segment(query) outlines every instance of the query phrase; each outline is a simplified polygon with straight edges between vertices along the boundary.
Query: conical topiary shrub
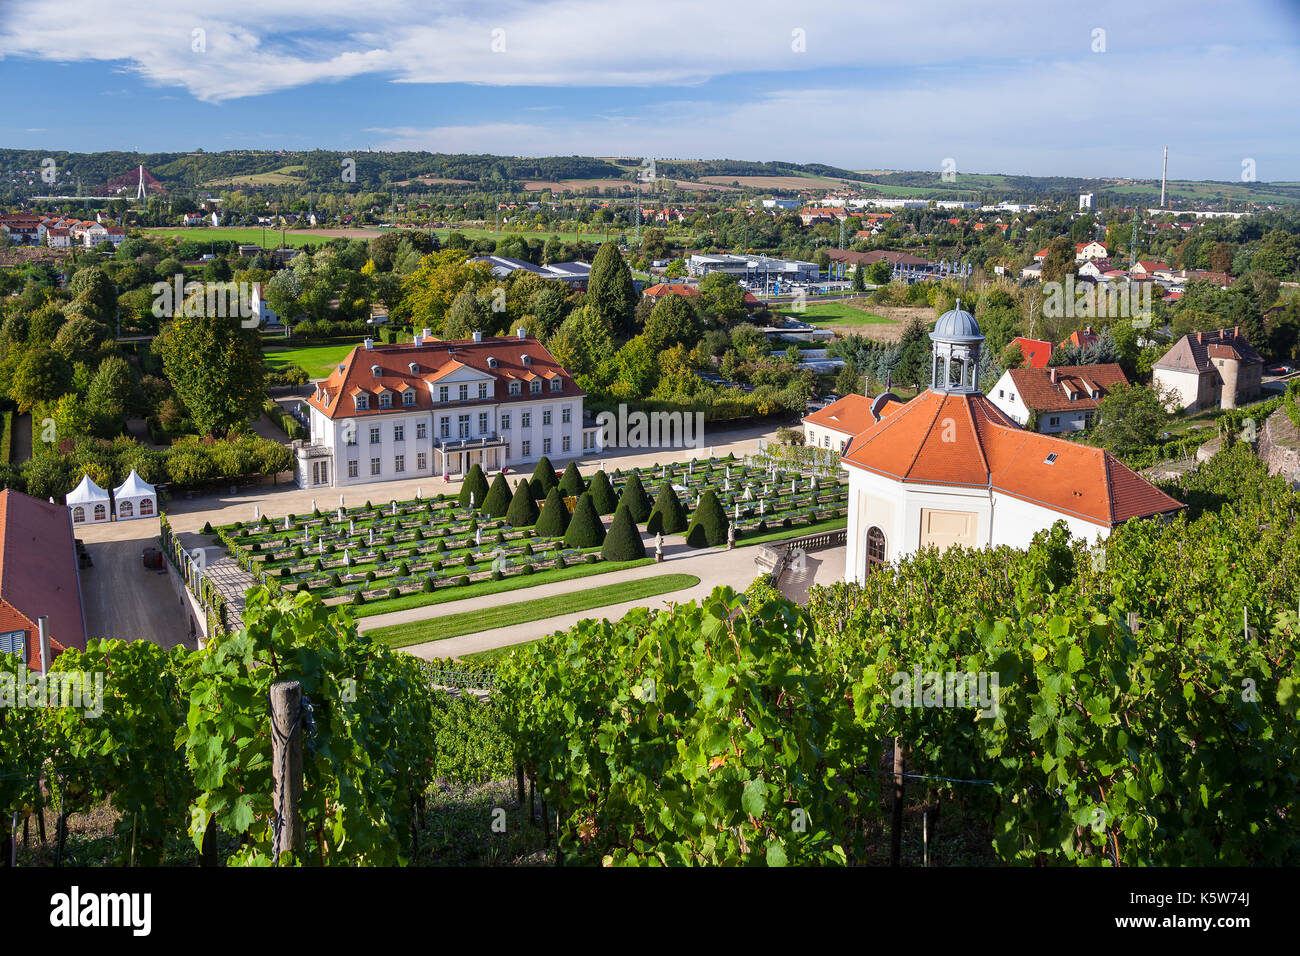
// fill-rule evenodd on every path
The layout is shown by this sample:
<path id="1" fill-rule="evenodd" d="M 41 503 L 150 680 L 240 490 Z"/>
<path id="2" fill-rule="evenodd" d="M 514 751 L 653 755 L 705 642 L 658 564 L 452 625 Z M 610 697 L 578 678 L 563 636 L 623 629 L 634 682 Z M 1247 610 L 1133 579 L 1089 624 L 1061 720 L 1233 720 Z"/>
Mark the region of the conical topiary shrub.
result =
<path id="1" fill-rule="evenodd" d="M 587 489 L 592 498 L 593 504 L 599 514 L 610 514 L 614 512 L 618 503 L 618 498 L 605 472 L 601 469 L 593 476 Z"/>
<path id="2" fill-rule="evenodd" d="M 471 494 L 473 497 L 473 506 L 477 508 L 482 506 L 489 492 L 487 480 L 480 465 L 475 462 L 467 473 L 461 487 L 458 502 L 461 508 L 467 508 L 471 506 Z"/>
<path id="3" fill-rule="evenodd" d="M 487 494 L 482 503 L 481 513 L 490 517 L 504 517 L 512 499 L 512 494 L 508 483 L 504 475 L 498 473 L 495 477 Z"/>
<path id="4" fill-rule="evenodd" d="M 662 484 L 647 522 L 647 531 L 651 533 L 677 534 L 685 531 L 689 524 L 685 510 L 672 486 L 671 482 L 666 480 Z"/>
<path id="5" fill-rule="evenodd" d="M 622 561 L 639 559 L 646 557 L 646 550 L 639 531 L 628 508 L 620 506 L 615 513 L 601 550 L 601 558 L 610 561 Z"/>
<path id="6" fill-rule="evenodd" d="M 589 494 L 583 494 L 579 499 L 564 537 L 563 542 L 566 547 L 587 548 L 600 546 L 607 535 L 602 522 L 596 511 Z"/>
<path id="7" fill-rule="evenodd" d="M 532 478 L 529 483 L 535 499 L 544 499 L 552 488 L 558 486 L 558 478 L 548 457 L 543 455 L 536 465 Z"/>
<path id="8" fill-rule="evenodd" d="M 646 521 L 652 509 L 651 503 L 637 474 L 633 472 L 629 476 L 619 499 L 619 505 L 627 504 L 635 521 L 639 523 Z"/>
<path id="9" fill-rule="evenodd" d="M 521 527 L 533 525 L 538 519 L 538 507 L 532 496 L 528 483 L 521 480 L 517 487 L 504 519 L 513 527 Z"/>
<path id="10" fill-rule="evenodd" d="M 559 482 L 559 489 L 566 496 L 579 496 L 587 490 L 586 484 L 578 468 L 577 463 L 571 461 Z"/>
<path id="11" fill-rule="evenodd" d="M 698 548 L 726 544 L 729 522 L 715 493 L 710 489 L 704 493 L 693 515 L 686 533 L 686 541 L 690 546 Z"/>
<path id="12" fill-rule="evenodd" d="M 570 523 L 570 516 L 562 494 L 558 488 L 552 488 L 548 494 L 535 527 L 538 536 L 558 538 L 564 535 Z"/>

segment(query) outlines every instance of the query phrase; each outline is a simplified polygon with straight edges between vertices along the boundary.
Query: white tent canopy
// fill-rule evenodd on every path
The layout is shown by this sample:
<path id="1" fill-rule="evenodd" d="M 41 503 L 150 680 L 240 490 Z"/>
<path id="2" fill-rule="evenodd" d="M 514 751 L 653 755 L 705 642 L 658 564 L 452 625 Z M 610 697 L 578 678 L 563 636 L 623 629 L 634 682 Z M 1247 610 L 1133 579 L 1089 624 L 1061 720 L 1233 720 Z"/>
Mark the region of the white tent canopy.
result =
<path id="1" fill-rule="evenodd" d="M 109 493 L 95 483 L 88 475 L 84 475 L 82 480 L 75 489 L 66 496 L 66 503 L 71 511 L 73 524 L 97 523 L 111 521 Z"/>
<path id="2" fill-rule="evenodd" d="M 133 468 L 126 480 L 114 492 L 117 520 L 154 517 L 157 513 L 157 500 L 155 488 L 142 480 Z"/>

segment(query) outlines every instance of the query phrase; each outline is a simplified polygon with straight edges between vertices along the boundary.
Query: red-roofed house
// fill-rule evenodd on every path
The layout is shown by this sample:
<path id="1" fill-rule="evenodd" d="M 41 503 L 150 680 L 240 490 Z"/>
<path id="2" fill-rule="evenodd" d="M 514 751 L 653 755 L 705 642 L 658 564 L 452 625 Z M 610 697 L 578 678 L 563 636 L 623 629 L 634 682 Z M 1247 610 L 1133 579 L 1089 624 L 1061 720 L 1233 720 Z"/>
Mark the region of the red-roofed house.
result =
<path id="1" fill-rule="evenodd" d="M 1173 272 L 1172 268 L 1163 262 L 1151 260 L 1140 260 L 1131 267 L 1130 274 L 1135 277 L 1154 277 L 1160 274 L 1172 276 Z"/>
<path id="2" fill-rule="evenodd" d="M 1010 343 L 1018 346 L 1025 360 L 1023 367 L 1032 368 L 1046 368 L 1053 348 L 1051 342 L 1021 337 L 1017 337 Z"/>
<path id="3" fill-rule="evenodd" d="M 651 302 L 651 304 L 657 303 L 660 299 L 670 295 L 675 295 L 689 297 L 695 297 L 700 295 L 699 289 L 695 286 L 684 283 L 661 282 L 646 288 L 643 292 L 643 297 Z"/>
<path id="4" fill-rule="evenodd" d="M 880 396 L 873 397 L 855 393 L 847 395 L 824 407 L 803 417 L 806 445 L 834 450 L 841 453 L 849 439 L 865 430 L 881 418 L 902 407 L 904 403 L 891 393 L 887 392 Z"/>
<path id="5" fill-rule="evenodd" d="M 301 487 L 337 486 L 447 474 L 462 474 L 477 462 L 486 471 L 537 461 L 540 457 L 569 458 L 597 448 L 597 427 L 583 428 L 583 391 L 537 339 L 527 336 L 521 327 L 518 336 L 449 341 L 433 340 L 428 329 L 409 344 L 357 346 L 309 396 L 312 444 L 296 447 L 298 480 Z"/>
<path id="6" fill-rule="evenodd" d="M 1127 384 L 1127 378 L 1118 364 L 1100 364 L 1084 366 L 1062 366 L 1047 368 L 1021 368 L 1007 370 L 989 393 L 989 399 L 1022 427 L 1028 427 L 1030 420 L 1035 422 L 1035 430 L 1044 434 L 1084 430 L 1092 424 L 1100 401 L 1116 387 Z"/>
<path id="7" fill-rule="evenodd" d="M 52 658 L 68 648 L 84 649 L 86 645 L 86 631 L 75 543 L 68 510 L 65 506 L 42 501 L 13 490 L 0 491 L 0 653 L 20 653 L 29 669 L 40 671 L 39 618 L 47 617 Z"/>
<path id="8" fill-rule="evenodd" d="M 1101 339 L 1099 335 L 1093 332 L 1092 328 L 1090 325 L 1081 330 L 1077 330 L 1060 343 L 1060 347 L 1064 349 L 1071 345 L 1077 346 L 1081 349 L 1094 344 Z"/>
<path id="9" fill-rule="evenodd" d="M 1096 241 L 1081 243 L 1076 243 L 1076 261 L 1102 260 L 1108 257 L 1107 249 L 1104 244 Z"/>
<path id="10" fill-rule="evenodd" d="M 1025 430 L 979 391 L 977 380 L 978 358 L 984 338 L 971 314 L 954 309 L 942 316 L 931 334 L 933 380 L 939 383 L 851 438 L 840 460 L 849 475 L 846 579 L 860 581 L 879 567 L 926 546 L 1026 547 L 1036 534 L 1063 520 L 1072 535 L 1093 541 L 1129 519 L 1172 514 L 1184 507 L 1101 449 Z"/>

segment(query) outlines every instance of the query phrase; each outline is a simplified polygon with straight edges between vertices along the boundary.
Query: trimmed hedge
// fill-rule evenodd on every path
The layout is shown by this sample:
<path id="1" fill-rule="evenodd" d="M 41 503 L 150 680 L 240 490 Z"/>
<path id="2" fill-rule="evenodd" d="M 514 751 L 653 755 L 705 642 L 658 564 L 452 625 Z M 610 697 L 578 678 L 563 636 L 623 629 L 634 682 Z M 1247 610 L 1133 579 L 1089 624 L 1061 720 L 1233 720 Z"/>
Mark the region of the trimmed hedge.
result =
<path id="1" fill-rule="evenodd" d="M 521 481 L 517 486 L 505 517 L 506 521 L 513 527 L 523 527 L 535 524 L 539 514 L 538 508 L 527 482 Z"/>
<path id="2" fill-rule="evenodd" d="M 587 490 L 586 483 L 579 470 L 576 462 L 571 460 L 559 482 L 559 489 L 566 496 L 579 496 Z"/>
<path id="3" fill-rule="evenodd" d="M 594 507 L 600 515 L 611 514 L 617 509 L 618 498 L 604 470 L 600 470 L 592 477 L 587 491 L 591 495 Z"/>
<path id="4" fill-rule="evenodd" d="M 621 561 L 638 559 L 646 557 L 646 551 L 641 536 L 628 508 L 620 506 L 615 513 L 601 550 L 601 557 L 608 561 Z"/>
<path id="5" fill-rule="evenodd" d="M 467 473 L 461 487 L 458 502 L 461 508 L 469 508 L 472 494 L 475 509 L 482 506 L 488 495 L 489 487 L 485 475 L 480 464 L 474 463 Z"/>
<path id="6" fill-rule="evenodd" d="M 646 522 L 651 512 L 652 505 L 637 474 L 633 472 L 625 483 L 623 491 L 619 499 L 619 506 L 626 504 L 629 508 L 634 519 L 638 523 Z"/>
<path id="7" fill-rule="evenodd" d="M 605 539 L 606 533 L 602 522 L 592 502 L 589 494 L 583 494 L 578 501 L 563 540 L 566 547 L 587 548 L 600 546 Z"/>
<path id="8" fill-rule="evenodd" d="M 481 513 L 489 517 L 500 518 L 505 516 L 512 499 L 512 494 L 508 483 L 504 475 L 498 473 L 495 477 L 487 494 L 482 503 Z"/>
<path id="9" fill-rule="evenodd" d="M 661 486 L 646 525 L 647 531 L 653 534 L 661 533 L 670 534 L 680 533 L 686 530 L 689 524 L 686 512 L 669 480 L 665 480 Z"/>
<path id="10" fill-rule="evenodd" d="M 551 488 L 547 496 L 536 524 L 535 529 L 539 536 L 558 538 L 564 535 L 570 523 L 570 515 L 559 487 Z"/>
<path id="11" fill-rule="evenodd" d="M 550 490 L 558 485 L 558 478 L 552 464 L 547 456 L 543 456 L 538 462 L 529 483 L 534 498 L 539 499 L 546 498 Z"/>
<path id="12" fill-rule="evenodd" d="M 692 517 L 691 522 L 686 534 L 686 540 L 689 545 L 696 548 L 720 546 L 726 543 L 729 522 L 715 493 L 710 489 L 704 493 Z"/>

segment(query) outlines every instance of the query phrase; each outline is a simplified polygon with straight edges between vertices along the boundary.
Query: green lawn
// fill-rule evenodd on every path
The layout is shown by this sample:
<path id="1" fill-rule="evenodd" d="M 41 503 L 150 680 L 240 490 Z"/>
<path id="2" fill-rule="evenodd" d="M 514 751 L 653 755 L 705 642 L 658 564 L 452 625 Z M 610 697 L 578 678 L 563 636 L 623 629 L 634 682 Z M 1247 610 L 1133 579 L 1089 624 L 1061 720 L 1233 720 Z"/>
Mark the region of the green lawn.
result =
<path id="1" fill-rule="evenodd" d="M 281 233 L 278 229 L 255 227 L 240 228 L 180 227 L 163 227 L 140 230 L 143 234 L 156 237 L 188 239 L 202 243 L 212 241 L 234 241 L 243 244 L 262 244 L 265 239 L 265 248 L 273 249 L 281 246 Z M 294 248 L 306 245 L 322 245 L 339 236 L 308 230 L 284 230 L 283 243 Z M 377 237 L 383 231 L 375 228 L 372 233 Z"/>
<path id="2" fill-rule="evenodd" d="M 780 314 L 820 326 L 857 326 L 875 324 L 889 324 L 891 320 L 859 308 L 848 302 L 835 302 L 807 306 L 802 312 L 788 308 L 780 310 Z"/>
<path id="3" fill-rule="evenodd" d="M 484 608 L 368 631 L 367 635 L 393 648 L 401 647 L 545 619 L 644 598 L 695 586 L 701 579 L 690 574 L 663 574 L 627 582 L 532 600 Z"/>
<path id="4" fill-rule="evenodd" d="M 542 571 L 529 575 L 512 575 L 499 581 L 485 580 L 461 586 L 445 586 L 431 593 L 416 593 L 404 595 L 394 599 L 377 599 L 357 607 L 348 605 L 354 619 L 419 607 L 434 605 L 497 593 L 532 587 L 558 581 L 606 573 L 652 563 L 651 557 L 629 561 L 571 565 L 565 568 Z"/>
<path id="5" fill-rule="evenodd" d="M 809 525 L 787 528 L 780 528 L 757 535 L 738 538 L 736 542 L 737 547 L 756 545 L 795 538 L 843 528 L 847 528 L 847 517 L 839 517 Z"/>
<path id="6" fill-rule="evenodd" d="M 281 348 L 269 344 L 265 349 L 265 356 L 267 364 L 273 367 L 287 363 L 291 363 L 302 366 L 313 379 L 326 378 L 337 365 L 342 363 L 345 358 L 359 343 L 327 344 L 294 348 Z"/>

